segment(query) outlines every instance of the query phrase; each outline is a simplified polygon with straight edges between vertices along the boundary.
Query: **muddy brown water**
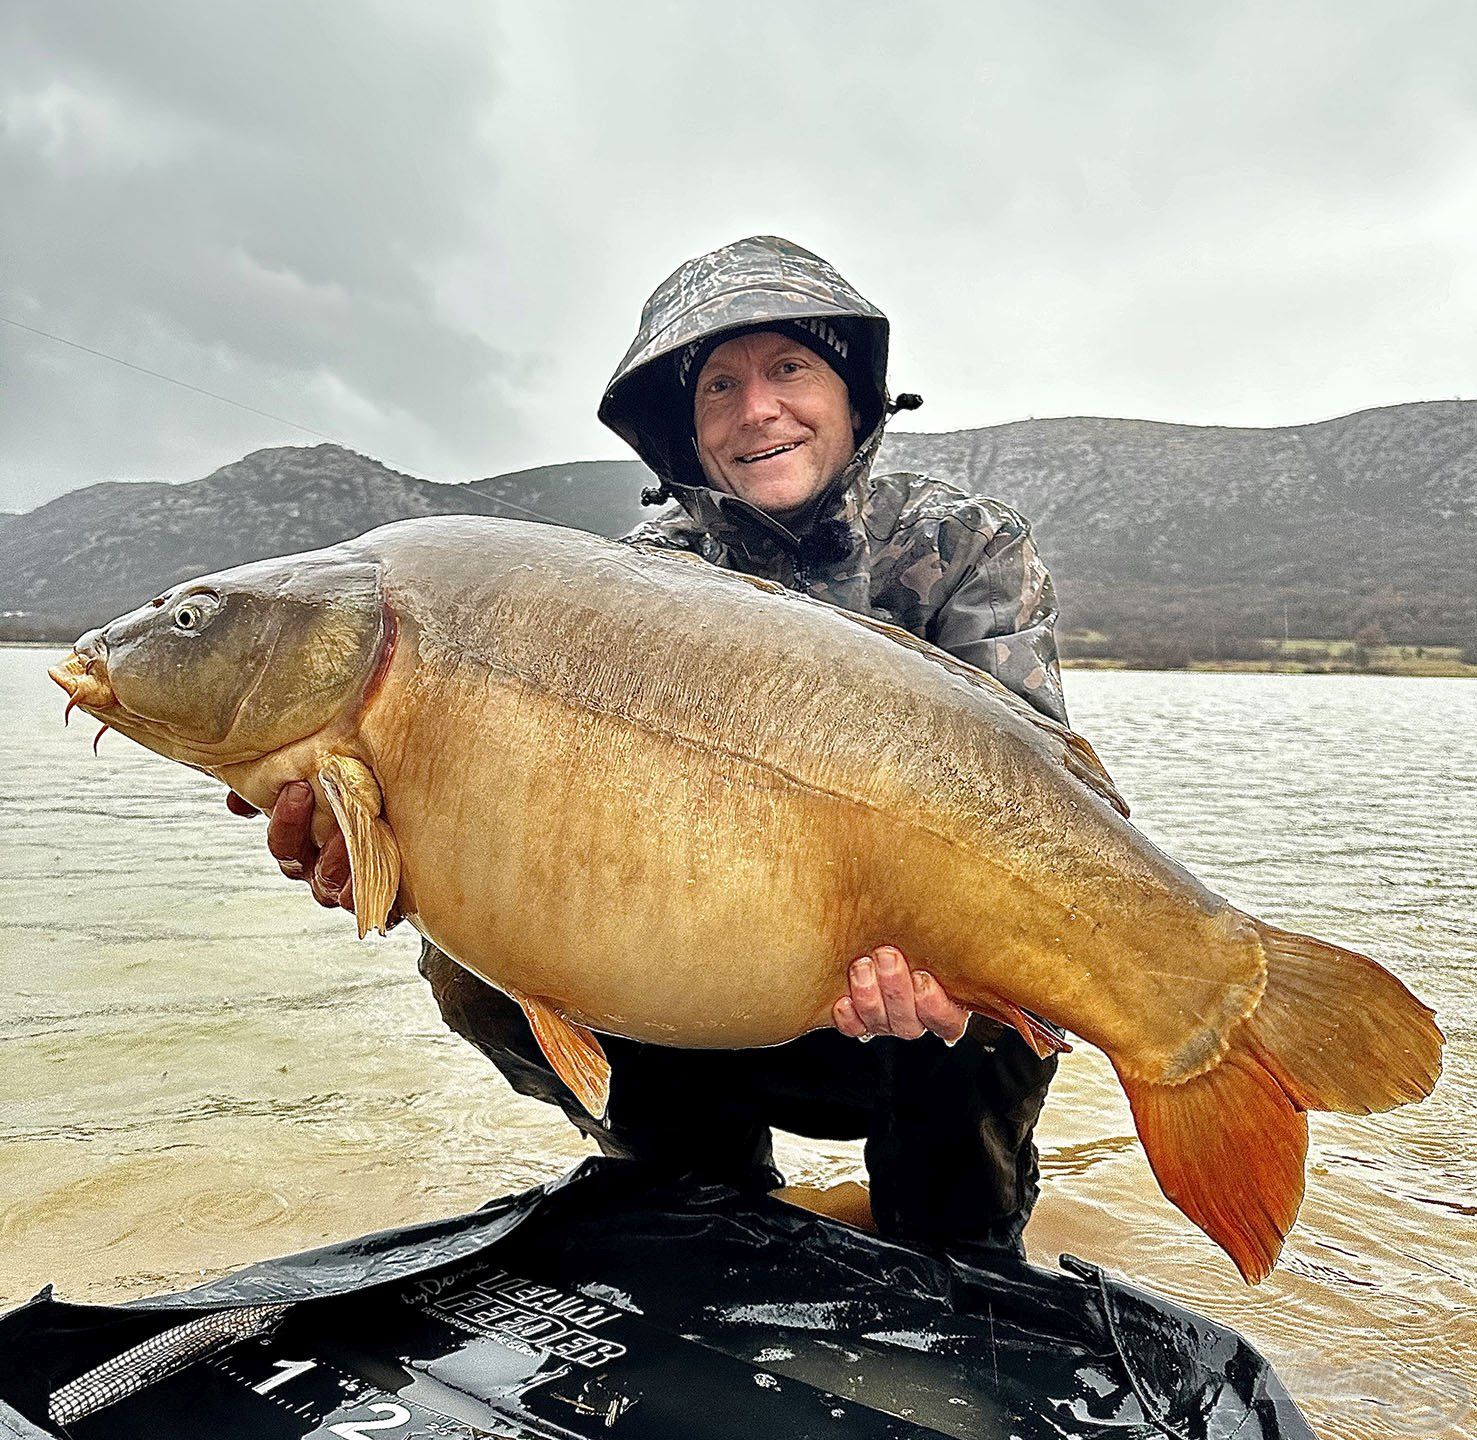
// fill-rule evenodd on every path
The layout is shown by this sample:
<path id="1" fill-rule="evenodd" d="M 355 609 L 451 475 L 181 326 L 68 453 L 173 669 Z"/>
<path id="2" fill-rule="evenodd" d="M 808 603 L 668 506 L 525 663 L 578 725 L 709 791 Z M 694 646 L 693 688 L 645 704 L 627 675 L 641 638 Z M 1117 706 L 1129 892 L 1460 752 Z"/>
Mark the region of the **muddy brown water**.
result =
<path id="1" fill-rule="evenodd" d="M 50 1280 L 65 1297 L 103 1302 L 178 1287 L 273 1254 L 466 1208 L 563 1172 L 587 1150 L 552 1111 L 512 1094 L 481 1057 L 443 1030 L 404 931 L 365 944 L 278 877 L 263 848 L 261 824 L 230 818 L 213 783 L 109 735 L 93 760 L 88 724 L 61 729 L 62 697 L 43 673 L 53 650 L 0 649 L 0 1304 L 17 1304 Z M 1240 1329 L 1269 1356 L 1321 1435 L 1337 1440 L 1477 1434 L 1477 727 L 1477 682 L 1438 679 L 1076 672 L 1067 677 L 1074 724 L 1094 741 L 1147 834 L 1237 903 L 1275 922 L 1349 944 L 1388 964 L 1437 1010 L 1449 1040 L 1444 1080 L 1428 1103 L 1378 1118 L 1313 1117 L 1308 1198 L 1277 1273 L 1255 1291 L 1157 1192 L 1107 1062 L 1084 1046 L 1065 1061 L 1039 1132 L 1045 1181 L 1027 1241 L 1040 1264 L 1070 1251 Z M 859 1146 L 784 1139 L 781 1158 L 793 1180 L 823 1185 L 861 1177 Z"/>

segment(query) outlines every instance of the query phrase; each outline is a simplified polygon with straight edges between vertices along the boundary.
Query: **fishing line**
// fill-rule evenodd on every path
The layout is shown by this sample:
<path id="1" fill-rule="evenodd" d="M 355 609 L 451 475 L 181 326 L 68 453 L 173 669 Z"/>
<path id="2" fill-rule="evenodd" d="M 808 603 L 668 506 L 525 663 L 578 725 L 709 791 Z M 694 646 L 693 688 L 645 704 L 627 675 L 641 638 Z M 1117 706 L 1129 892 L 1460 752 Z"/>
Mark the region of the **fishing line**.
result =
<path id="1" fill-rule="evenodd" d="M 346 449 L 352 449 L 336 437 L 278 415 L 244 403 L 205 388 L 135 363 L 123 358 L 0 314 L 1 322 L 187 390 L 284 425 Z M 554 517 L 502 497 L 487 496 L 496 504 L 518 512 L 537 521 L 556 524 L 562 523 Z M 392 466 L 410 478 L 422 478 L 401 467 Z"/>
<path id="2" fill-rule="evenodd" d="M 264 418 L 268 418 L 332 443 L 340 443 L 332 437 L 310 427 L 222 395 L 218 393 L 148 368 L 122 358 L 13 319 L 0 314 L 0 321 L 29 332 L 166 382 L 208 397 Z"/>

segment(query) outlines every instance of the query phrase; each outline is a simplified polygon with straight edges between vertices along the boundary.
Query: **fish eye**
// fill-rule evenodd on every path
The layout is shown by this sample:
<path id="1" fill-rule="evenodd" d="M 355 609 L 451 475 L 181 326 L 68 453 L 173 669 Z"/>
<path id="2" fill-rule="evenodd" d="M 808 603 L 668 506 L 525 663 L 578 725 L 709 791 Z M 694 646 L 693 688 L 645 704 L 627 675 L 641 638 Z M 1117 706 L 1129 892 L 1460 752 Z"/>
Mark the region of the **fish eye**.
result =
<path id="1" fill-rule="evenodd" d="M 172 617 L 175 628 L 183 633 L 196 633 L 206 625 L 220 604 L 218 597 L 207 593 L 201 593 L 186 597 L 176 608 Z"/>

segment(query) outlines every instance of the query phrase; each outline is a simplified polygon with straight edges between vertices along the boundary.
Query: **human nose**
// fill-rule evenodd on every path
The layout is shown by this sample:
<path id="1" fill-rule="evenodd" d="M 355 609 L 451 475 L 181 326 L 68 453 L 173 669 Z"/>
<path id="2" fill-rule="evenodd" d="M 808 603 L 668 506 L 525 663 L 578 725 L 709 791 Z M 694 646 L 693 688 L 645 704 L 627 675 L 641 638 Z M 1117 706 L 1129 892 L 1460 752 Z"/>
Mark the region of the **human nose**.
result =
<path id="1" fill-rule="evenodd" d="M 744 424 L 750 426 L 759 426 L 778 418 L 783 411 L 777 389 L 765 378 L 750 380 L 743 385 L 741 393 L 741 417 Z"/>

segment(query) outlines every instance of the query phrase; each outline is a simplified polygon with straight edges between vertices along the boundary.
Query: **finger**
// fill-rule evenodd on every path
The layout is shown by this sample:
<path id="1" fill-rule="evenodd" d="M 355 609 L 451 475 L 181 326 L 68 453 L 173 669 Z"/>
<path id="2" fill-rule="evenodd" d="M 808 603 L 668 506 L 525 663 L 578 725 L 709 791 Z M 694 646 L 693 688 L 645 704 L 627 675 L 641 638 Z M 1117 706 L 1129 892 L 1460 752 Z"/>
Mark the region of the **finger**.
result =
<path id="1" fill-rule="evenodd" d="M 268 827 L 267 842 L 269 851 L 289 878 L 301 878 L 312 870 L 318 854 L 310 833 L 315 801 L 311 787 L 304 782 L 291 782 L 280 791 L 274 804 Z"/>
<path id="2" fill-rule="evenodd" d="M 336 831 L 320 850 L 309 877 L 312 892 L 320 904 L 330 908 L 340 907 L 343 903 L 343 891 L 350 885 L 351 875 L 346 846 L 341 832 Z"/>
<path id="3" fill-rule="evenodd" d="M 954 1045 L 963 1037 L 969 1021 L 969 1010 L 951 999 L 933 976 L 925 971 L 915 971 L 913 977 L 917 1016 L 926 1029 L 939 1036 L 949 1045 Z"/>
<path id="4" fill-rule="evenodd" d="M 306 878 L 313 896 L 317 903 L 326 908 L 339 908 L 341 889 L 338 885 L 328 883 L 319 868 L 315 865 L 307 874 Z"/>
<path id="5" fill-rule="evenodd" d="M 341 831 L 335 830 L 324 844 L 317 857 L 315 868 L 326 888 L 330 888 L 336 892 L 341 890 L 350 882 L 351 870 L 346 841 Z"/>
<path id="6" fill-rule="evenodd" d="M 900 951 L 891 946 L 879 946 L 875 953 L 879 989 L 886 1012 L 889 1032 L 901 1038 L 915 1039 L 927 1032 L 917 1013 L 915 995 L 909 967 Z"/>
<path id="7" fill-rule="evenodd" d="M 261 813 L 258 809 L 234 791 L 229 791 L 226 800 L 226 806 L 231 813 L 243 817 L 252 817 Z"/>
<path id="8" fill-rule="evenodd" d="M 868 1038 L 866 1028 L 857 1014 L 853 1003 L 849 996 L 837 1001 L 832 1010 L 834 1027 L 851 1038 L 861 1039 Z"/>
<path id="9" fill-rule="evenodd" d="M 887 1012 L 878 985 L 876 964 L 870 955 L 854 961 L 849 970 L 849 995 L 857 1015 L 866 1031 L 872 1034 L 889 1034 Z"/>

